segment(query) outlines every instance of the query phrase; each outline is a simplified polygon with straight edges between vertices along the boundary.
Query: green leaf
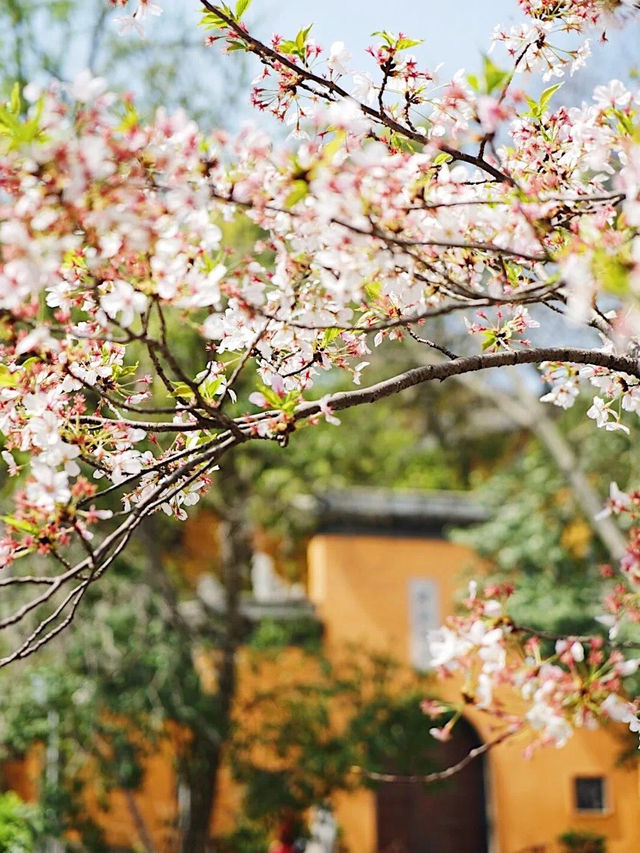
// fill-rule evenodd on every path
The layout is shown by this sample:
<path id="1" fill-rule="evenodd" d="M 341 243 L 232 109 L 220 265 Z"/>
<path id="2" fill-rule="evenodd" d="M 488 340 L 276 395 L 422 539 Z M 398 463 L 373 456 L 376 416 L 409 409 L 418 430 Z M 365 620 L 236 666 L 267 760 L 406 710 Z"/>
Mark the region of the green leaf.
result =
<path id="1" fill-rule="evenodd" d="M 343 130 L 339 130 L 334 133 L 327 143 L 323 146 L 322 153 L 322 159 L 324 163 L 331 163 L 336 155 L 343 149 L 343 144 L 346 137 L 346 132 Z"/>
<path id="2" fill-rule="evenodd" d="M 434 165 L 439 166 L 451 162 L 453 158 L 451 155 L 445 152 L 440 152 L 433 160 Z"/>
<path id="3" fill-rule="evenodd" d="M 16 387 L 16 377 L 9 369 L 6 365 L 0 365 L 0 387 Z"/>
<path id="4" fill-rule="evenodd" d="M 626 263 L 621 257 L 609 255 L 604 250 L 599 250 L 594 253 L 593 264 L 593 271 L 597 280 L 603 289 L 618 296 L 623 296 L 628 294 L 629 290 L 629 275 L 630 265 Z"/>
<path id="5" fill-rule="evenodd" d="M 539 100 L 540 114 L 542 114 L 546 109 L 551 99 L 555 92 L 559 90 L 564 84 L 561 82 L 545 89 L 542 93 Z"/>
<path id="6" fill-rule="evenodd" d="M 252 0 L 237 0 L 236 6 L 235 13 L 236 20 L 240 20 L 247 9 L 251 5 Z"/>
<path id="7" fill-rule="evenodd" d="M 39 100 L 35 108 L 35 114 L 29 119 L 21 120 L 20 114 L 21 110 L 20 88 L 17 82 L 13 87 L 9 104 L 0 105 L 0 136 L 9 137 L 9 149 L 16 149 L 24 145 L 30 144 L 41 136 L 40 120 L 43 108 L 43 98 Z"/>
<path id="8" fill-rule="evenodd" d="M 298 55 L 298 48 L 296 42 L 291 40 L 285 40 L 280 42 L 278 50 L 283 54 Z"/>
<path id="9" fill-rule="evenodd" d="M 511 75 L 511 71 L 506 71 L 495 65 L 489 57 L 485 55 L 483 58 L 483 67 L 485 82 L 485 90 L 486 94 L 490 94 L 494 91 L 501 88 L 507 81 Z"/>
<path id="10" fill-rule="evenodd" d="M 282 404 L 283 400 L 272 388 L 262 385 L 258 386 L 260 392 L 272 408 L 280 408 Z"/>
<path id="11" fill-rule="evenodd" d="M 311 30 L 313 25 L 309 25 L 309 26 L 300 30 L 297 34 L 295 41 L 298 50 L 303 51 L 305 47 L 306 41 Z"/>
<path id="12" fill-rule="evenodd" d="M 137 372 L 138 364 L 137 363 L 133 365 L 125 365 L 121 366 L 117 365 L 114 365 L 112 371 L 112 376 L 115 381 L 119 381 L 125 378 L 132 376 Z"/>
<path id="13" fill-rule="evenodd" d="M 472 89 L 477 93 L 480 93 L 481 85 L 479 79 L 477 75 L 471 74 L 467 74 L 467 80 Z"/>
<path id="14" fill-rule="evenodd" d="M 374 31 L 371 36 L 380 36 L 388 47 L 393 50 L 404 50 L 418 45 L 423 43 L 423 40 L 417 40 L 405 37 L 401 38 L 397 38 L 392 34 L 386 31 Z"/>
<path id="15" fill-rule="evenodd" d="M 131 102 L 125 102 L 124 107 L 124 115 L 118 130 L 125 132 L 130 131 L 138 125 L 139 121 L 139 116 L 136 109 Z"/>
<path id="16" fill-rule="evenodd" d="M 216 266 L 222 262 L 224 255 L 223 251 L 219 250 L 214 255 L 209 252 L 203 252 L 200 258 L 200 269 L 205 275 L 211 273 Z"/>
<path id="17" fill-rule="evenodd" d="M 539 105 L 536 101 L 532 99 L 527 96 L 525 96 L 527 103 L 529 107 L 529 112 L 525 115 L 530 115 L 534 117 L 539 117 L 540 113 Z"/>
<path id="18" fill-rule="evenodd" d="M 563 85 L 563 83 L 559 83 L 545 89 L 542 93 L 538 102 L 526 96 L 526 100 L 529 107 L 529 112 L 524 114 L 536 119 L 540 119 L 555 92 Z"/>
<path id="19" fill-rule="evenodd" d="M 31 523 L 13 516 L 5 515 L 0 516 L 0 520 L 9 526 L 20 531 L 32 534 L 36 534 L 38 530 L 37 526 Z"/>
<path id="20" fill-rule="evenodd" d="M 20 114 L 21 106 L 20 90 L 20 86 L 17 81 L 12 88 L 10 104 L 10 109 L 12 113 L 16 116 Z"/>
<path id="21" fill-rule="evenodd" d="M 302 60 L 306 60 L 306 42 L 313 25 L 309 25 L 309 26 L 300 30 L 297 34 L 295 40 L 284 40 L 279 45 L 279 52 L 283 54 L 296 56 Z"/>
<path id="22" fill-rule="evenodd" d="M 200 26 L 206 30 L 224 29 L 228 26 L 227 22 L 221 18 L 216 13 L 205 11 L 202 15 L 200 22 Z"/>
<path id="23" fill-rule="evenodd" d="M 170 396 L 178 397 L 189 398 L 194 396 L 194 393 L 190 387 L 185 383 L 177 383 L 174 387 L 174 389 Z"/>
<path id="24" fill-rule="evenodd" d="M 6 130 L 9 133 L 15 132 L 19 128 L 19 123 L 13 113 L 5 106 L 0 106 L 0 123 Z"/>
<path id="25" fill-rule="evenodd" d="M 482 346 L 481 348 L 483 352 L 490 349 L 495 347 L 497 344 L 496 333 L 492 330 L 485 330 L 482 334 Z"/>
<path id="26" fill-rule="evenodd" d="M 376 31 L 372 33 L 372 36 L 380 36 L 384 40 L 388 47 L 393 47 L 394 43 L 394 40 L 388 32 L 384 31 Z"/>
<path id="27" fill-rule="evenodd" d="M 290 192 L 285 201 L 285 206 L 288 210 L 300 201 L 307 195 L 309 190 L 307 182 L 304 180 L 300 179 L 294 181 Z"/>
<path id="28" fill-rule="evenodd" d="M 402 38 L 397 41 L 395 46 L 397 50 L 404 50 L 422 44 L 424 40 L 418 39 Z"/>
<path id="29" fill-rule="evenodd" d="M 365 294 L 369 302 L 373 302 L 377 300 L 380 296 L 382 289 L 381 283 L 378 281 L 370 281 L 365 284 L 364 287 Z"/>
<path id="30" fill-rule="evenodd" d="M 223 378 L 219 375 L 218 377 L 207 379 L 200 386 L 200 391 L 204 399 L 211 403 L 214 399 L 216 393 L 220 387 Z"/>
<path id="31" fill-rule="evenodd" d="M 329 328 L 324 331 L 322 342 L 322 346 L 325 347 L 331 344 L 341 333 L 339 329 Z"/>
<path id="32" fill-rule="evenodd" d="M 417 149 L 417 143 L 415 143 L 403 134 L 392 132 L 390 135 L 389 140 L 390 144 L 400 151 L 414 153 Z"/>
<path id="33" fill-rule="evenodd" d="M 31 367 L 42 362 L 42 359 L 38 356 L 32 356 L 23 361 L 20 367 L 25 371 Z"/>
<path id="34" fill-rule="evenodd" d="M 299 402 L 301 397 L 301 392 L 296 390 L 287 393 L 283 400 L 280 400 L 279 406 L 280 410 L 287 414 L 292 414 Z"/>

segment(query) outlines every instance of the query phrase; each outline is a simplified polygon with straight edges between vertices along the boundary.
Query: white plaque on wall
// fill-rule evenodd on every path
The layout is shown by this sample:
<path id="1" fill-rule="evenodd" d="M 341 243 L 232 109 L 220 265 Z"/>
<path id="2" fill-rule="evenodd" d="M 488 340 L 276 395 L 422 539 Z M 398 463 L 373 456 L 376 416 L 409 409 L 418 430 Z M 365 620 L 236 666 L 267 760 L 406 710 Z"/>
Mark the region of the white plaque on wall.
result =
<path id="1" fill-rule="evenodd" d="M 430 666 L 430 657 L 427 639 L 428 631 L 441 627 L 438 587 L 433 579 L 417 578 L 411 578 L 408 586 L 409 598 L 410 654 L 411 663 L 417 670 L 427 670 Z"/>

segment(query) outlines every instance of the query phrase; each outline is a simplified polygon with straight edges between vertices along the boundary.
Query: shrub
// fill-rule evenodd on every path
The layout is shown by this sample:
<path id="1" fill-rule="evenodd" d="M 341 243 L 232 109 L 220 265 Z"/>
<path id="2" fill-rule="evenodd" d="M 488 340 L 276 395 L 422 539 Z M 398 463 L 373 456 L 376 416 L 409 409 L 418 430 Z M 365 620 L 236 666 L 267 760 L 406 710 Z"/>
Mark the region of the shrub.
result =
<path id="1" fill-rule="evenodd" d="M 606 853 L 606 837 L 595 833 L 570 830 L 557 837 L 567 853 Z"/>

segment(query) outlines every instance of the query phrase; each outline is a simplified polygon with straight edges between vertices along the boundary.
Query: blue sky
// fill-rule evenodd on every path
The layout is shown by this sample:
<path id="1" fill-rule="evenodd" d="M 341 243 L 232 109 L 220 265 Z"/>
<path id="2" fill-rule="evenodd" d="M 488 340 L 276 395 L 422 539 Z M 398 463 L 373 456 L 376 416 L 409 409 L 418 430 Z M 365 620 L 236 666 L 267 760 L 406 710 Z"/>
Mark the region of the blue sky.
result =
<path id="1" fill-rule="evenodd" d="M 401 31 L 414 38 L 425 39 L 424 45 L 414 51 L 429 66 L 445 62 L 448 69 L 455 71 L 460 66 L 476 65 L 478 55 L 489 46 L 491 33 L 495 24 L 517 19 L 516 0 L 367 0 L 360 2 L 341 0 L 254 0 L 248 20 L 253 19 L 263 35 L 278 31 L 290 37 L 302 26 L 314 22 L 313 33 L 320 44 L 328 47 L 333 41 L 343 40 L 356 57 L 371 41 L 370 34 L 376 30 Z"/>
<path id="2" fill-rule="evenodd" d="M 347 0 L 254 0 L 246 19 L 262 37 L 277 31 L 291 38 L 300 27 L 314 23 L 313 33 L 319 43 L 326 47 L 336 40 L 343 40 L 354 55 L 353 67 L 360 67 L 357 58 L 371 41 L 370 34 L 376 30 L 402 31 L 411 37 L 424 39 L 424 45 L 413 50 L 422 62 L 432 67 L 444 61 L 447 72 L 452 73 L 461 67 L 471 68 L 477 65 L 481 53 L 488 50 L 492 31 L 497 24 L 510 24 L 522 19 L 516 0 L 366 0 L 359 2 Z M 610 74 L 620 74 L 631 65 L 640 61 L 640 23 L 620 29 L 610 28 L 608 33 L 609 43 L 603 51 L 598 44 L 598 33 L 593 41 L 594 56 L 590 63 L 593 74 L 603 74 L 603 64 Z"/>

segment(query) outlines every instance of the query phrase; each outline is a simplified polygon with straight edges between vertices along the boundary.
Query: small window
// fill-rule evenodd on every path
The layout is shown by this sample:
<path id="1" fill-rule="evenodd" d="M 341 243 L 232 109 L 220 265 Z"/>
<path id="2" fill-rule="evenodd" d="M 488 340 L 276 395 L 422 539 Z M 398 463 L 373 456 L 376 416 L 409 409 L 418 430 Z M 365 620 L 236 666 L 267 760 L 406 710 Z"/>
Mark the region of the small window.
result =
<path id="1" fill-rule="evenodd" d="M 597 777 L 576 777 L 574 780 L 575 804 L 575 808 L 577 812 L 589 812 L 593 813 L 604 812 L 607 808 L 605 782 L 604 777 Z"/>

